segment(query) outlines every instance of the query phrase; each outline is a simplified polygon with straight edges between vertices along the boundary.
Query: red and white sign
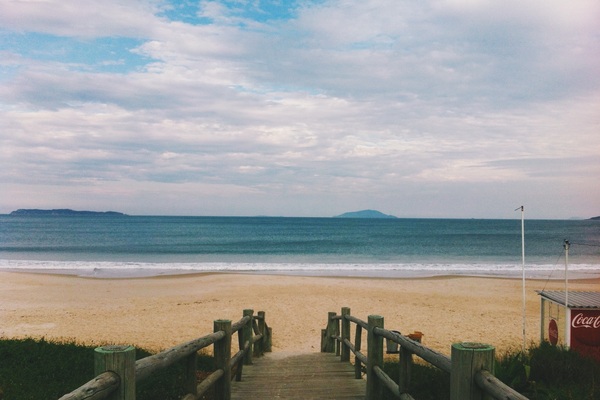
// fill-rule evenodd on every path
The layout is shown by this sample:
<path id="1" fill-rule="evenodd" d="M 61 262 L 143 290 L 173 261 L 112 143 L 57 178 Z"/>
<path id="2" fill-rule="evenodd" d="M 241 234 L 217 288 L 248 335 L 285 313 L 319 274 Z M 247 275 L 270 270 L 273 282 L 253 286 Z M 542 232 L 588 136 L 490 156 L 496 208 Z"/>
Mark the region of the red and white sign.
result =
<path id="1" fill-rule="evenodd" d="M 558 342 L 558 327 L 556 321 L 553 319 L 551 319 L 549 325 L 548 333 L 549 335 L 549 339 L 550 343 L 554 346 L 556 346 Z"/>
<path id="2" fill-rule="evenodd" d="M 571 309 L 571 316 L 570 343 L 571 348 L 585 355 L 592 356 L 600 361 L 600 310 L 579 310 Z"/>

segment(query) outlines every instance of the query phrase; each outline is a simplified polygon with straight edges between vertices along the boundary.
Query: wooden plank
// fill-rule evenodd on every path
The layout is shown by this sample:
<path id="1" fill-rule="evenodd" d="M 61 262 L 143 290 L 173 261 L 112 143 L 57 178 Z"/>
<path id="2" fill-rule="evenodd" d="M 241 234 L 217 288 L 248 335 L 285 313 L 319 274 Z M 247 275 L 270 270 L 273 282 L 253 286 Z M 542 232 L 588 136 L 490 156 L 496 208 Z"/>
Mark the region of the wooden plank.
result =
<path id="1" fill-rule="evenodd" d="M 339 358 L 330 353 L 310 353 L 283 357 L 271 354 L 255 360 L 253 365 L 245 367 L 242 382 L 233 382 L 231 400 L 263 399 L 274 399 L 278 398 L 293 399 L 365 399 L 366 385 L 364 379 L 354 379 L 354 368 L 352 364 L 345 362 L 341 362 Z"/>

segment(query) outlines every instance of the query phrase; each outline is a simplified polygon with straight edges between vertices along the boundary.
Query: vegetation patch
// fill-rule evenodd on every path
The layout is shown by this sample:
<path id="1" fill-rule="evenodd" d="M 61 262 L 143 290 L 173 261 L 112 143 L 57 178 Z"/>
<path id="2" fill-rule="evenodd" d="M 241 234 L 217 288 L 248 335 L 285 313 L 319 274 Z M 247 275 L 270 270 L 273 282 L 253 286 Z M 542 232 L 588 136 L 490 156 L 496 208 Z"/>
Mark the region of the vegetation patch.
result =
<path id="1" fill-rule="evenodd" d="M 0 400 L 24 400 L 57 399 L 79 387 L 94 378 L 94 350 L 97 346 L 80 345 L 74 342 L 52 342 L 44 340 L 24 339 L 0 340 Z M 136 398 L 140 400 L 178 400 L 184 395 L 181 391 L 185 368 L 180 362 L 136 385 Z M 200 372 L 213 370 L 212 357 L 201 354 L 198 358 L 198 368 Z M 136 347 L 136 359 L 142 359 L 153 353 Z"/>

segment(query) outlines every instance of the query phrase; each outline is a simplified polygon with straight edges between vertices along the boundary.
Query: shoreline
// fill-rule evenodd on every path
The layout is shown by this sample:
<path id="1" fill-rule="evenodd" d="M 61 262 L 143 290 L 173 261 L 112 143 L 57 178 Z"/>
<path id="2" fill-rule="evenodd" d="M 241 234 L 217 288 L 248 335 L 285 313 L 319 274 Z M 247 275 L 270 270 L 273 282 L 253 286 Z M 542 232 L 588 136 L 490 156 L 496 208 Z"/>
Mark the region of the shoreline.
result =
<path id="1" fill-rule="evenodd" d="M 398 270 L 393 272 L 377 270 L 326 270 L 317 272 L 309 270 L 288 270 L 284 271 L 278 270 L 225 270 L 211 269 L 207 270 L 167 268 L 160 269 L 152 268 L 103 268 L 83 269 L 61 268 L 13 268 L 0 266 L 0 272 L 49 275 L 70 276 L 99 279 L 137 279 L 159 277 L 191 276 L 208 274 L 286 276 L 325 278 L 370 279 L 423 279 L 441 277 L 466 277 L 515 279 L 522 280 L 522 274 L 511 271 L 497 271 L 485 273 L 477 271 L 454 271 Z M 557 274 L 543 270 L 525 270 L 525 280 L 539 280 L 564 281 L 564 275 Z M 589 280 L 600 279 L 600 270 L 569 271 L 569 281 L 580 280 Z"/>
<path id="2" fill-rule="evenodd" d="M 383 315 L 387 329 L 398 330 L 404 334 L 420 331 L 424 333 L 424 345 L 447 355 L 452 343 L 463 341 L 483 342 L 494 345 L 499 353 L 520 347 L 522 342 L 522 288 L 520 279 L 496 277 L 439 276 L 423 278 L 392 278 L 321 277 L 278 275 L 220 273 L 204 273 L 120 279 L 101 279 L 64 275 L 0 271 L 0 290 L 3 294 L 3 303 L 0 309 L 0 338 L 44 338 L 48 340 L 69 340 L 92 345 L 129 344 L 157 351 L 212 333 L 212 322 L 217 319 L 239 320 L 245 308 L 266 312 L 267 324 L 273 328 L 273 352 L 319 352 L 321 329 L 325 327 L 329 311 L 340 313 L 341 307 L 350 307 L 353 315 L 364 320 L 371 314 Z M 534 290 L 564 290 L 563 281 L 528 279 L 526 283 L 526 343 L 539 342 L 539 297 Z M 570 290 L 599 290 L 600 279 L 569 280 Z"/>

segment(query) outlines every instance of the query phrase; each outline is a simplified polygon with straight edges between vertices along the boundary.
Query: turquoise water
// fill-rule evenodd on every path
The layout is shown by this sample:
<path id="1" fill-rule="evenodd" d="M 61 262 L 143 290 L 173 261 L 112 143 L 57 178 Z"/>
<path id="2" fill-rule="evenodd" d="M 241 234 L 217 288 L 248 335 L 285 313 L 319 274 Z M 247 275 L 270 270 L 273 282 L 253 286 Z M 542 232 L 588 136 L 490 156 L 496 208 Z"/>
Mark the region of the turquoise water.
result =
<path id="1" fill-rule="evenodd" d="M 442 275 L 480 275 L 521 276 L 521 220 L 401 219 L 276 218 L 272 217 L 161 217 L 139 216 L 110 217 L 48 216 L 17 216 L 1 215 L 0 220 L 0 270 L 39 270 L 93 276 L 137 276 L 199 272 L 236 272 L 311 275 L 400 277 Z M 570 240 L 569 270 L 573 277 L 594 277 L 600 275 L 600 221 L 525 220 L 526 272 L 528 276 L 560 278 L 564 275 L 564 239 Z"/>

